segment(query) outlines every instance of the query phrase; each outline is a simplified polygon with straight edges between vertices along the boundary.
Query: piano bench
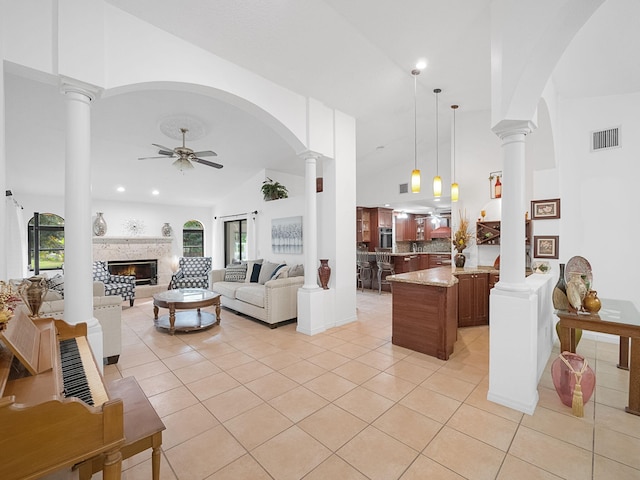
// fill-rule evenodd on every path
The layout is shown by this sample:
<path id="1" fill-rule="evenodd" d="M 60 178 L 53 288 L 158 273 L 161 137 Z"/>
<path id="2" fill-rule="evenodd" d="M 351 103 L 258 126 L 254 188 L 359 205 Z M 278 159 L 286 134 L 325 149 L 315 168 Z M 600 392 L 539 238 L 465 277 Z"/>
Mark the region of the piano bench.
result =
<path id="1" fill-rule="evenodd" d="M 161 454 L 162 432 L 165 426 L 133 376 L 112 381 L 108 386 L 109 398 L 123 398 L 124 414 L 124 425 L 125 441 L 121 448 L 122 461 L 152 447 L 152 480 L 159 480 Z M 104 455 L 100 455 L 82 462 L 76 466 L 79 472 L 79 480 L 89 480 L 93 474 L 103 470 Z"/>

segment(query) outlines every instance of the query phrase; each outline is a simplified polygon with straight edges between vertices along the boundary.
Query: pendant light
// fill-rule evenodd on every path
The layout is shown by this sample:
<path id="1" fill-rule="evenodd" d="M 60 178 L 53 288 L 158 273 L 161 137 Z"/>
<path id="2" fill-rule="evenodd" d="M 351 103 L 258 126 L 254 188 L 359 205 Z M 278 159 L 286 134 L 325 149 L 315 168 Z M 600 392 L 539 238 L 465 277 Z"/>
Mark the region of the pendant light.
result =
<path id="1" fill-rule="evenodd" d="M 411 71 L 411 73 L 414 77 L 414 168 L 412 172 L 411 179 L 411 189 L 412 193 L 420 193 L 420 171 L 417 167 L 417 76 L 421 73 L 420 69 L 416 68 Z"/>
<path id="2" fill-rule="evenodd" d="M 458 201 L 459 197 L 459 187 L 457 182 L 456 184 L 455 165 L 455 157 L 456 125 L 456 120 L 455 122 L 456 114 L 456 110 L 460 107 L 457 105 L 451 105 L 451 108 L 453 111 L 452 150 L 453 179 L 453 183 L 451 185 L 451 201 L 454 202 Z"/>
<path id="3" fill-rule="evenodd" d="M 437 88 L 433 90 L 435 95 L 435 101 L 436 123 L 436 175 L 433 180 L 433 190 L 434 198 L 439 199 L 442 193 L 442 180 L 439 174 L 439 140 L 438 117 L 438 95 L 441 91 L 441 89 Z"/>

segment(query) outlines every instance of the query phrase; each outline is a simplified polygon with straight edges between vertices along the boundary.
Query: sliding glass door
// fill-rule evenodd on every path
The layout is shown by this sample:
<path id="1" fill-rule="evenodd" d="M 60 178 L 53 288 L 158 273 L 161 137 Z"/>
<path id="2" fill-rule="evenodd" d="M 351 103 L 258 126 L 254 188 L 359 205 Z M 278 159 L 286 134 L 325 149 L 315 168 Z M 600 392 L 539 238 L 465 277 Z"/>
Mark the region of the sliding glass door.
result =
<path id="1" fill-rule="evenodd" d="M 224 224 L 225 246 L 225 265 L 236 263 L 247 260 L 247 238 L 246 234 L 247 230 L 247 219 L 243 220 L 226 221 Z"/>

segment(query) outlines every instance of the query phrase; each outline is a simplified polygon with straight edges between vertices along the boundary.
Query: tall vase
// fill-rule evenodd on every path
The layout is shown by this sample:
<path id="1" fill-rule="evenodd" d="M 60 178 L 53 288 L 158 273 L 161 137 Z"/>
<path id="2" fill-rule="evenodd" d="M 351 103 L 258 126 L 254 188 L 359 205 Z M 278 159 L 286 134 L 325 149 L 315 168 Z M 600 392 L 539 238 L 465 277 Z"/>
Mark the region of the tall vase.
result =
<path id="1" fill-rule="evenodd" d="M 46 279 L 42 277 L 34 276 L 23 280 L 20 284 L 18 290 L 21 297 L 29 310 L 30 316 L 37 317 L 39 316 L 39 312 L 48 289 Z"/>
<path id="2" fill-rule="evenodd" d="M 454 260 L 456 268 L 463 268 L 465 264 L 466 260 L 466 256 L 460 252 L 454 255 Z"/>
<path id="3" fill-rule="evenodd" d="M 95 236 L 104 236 L 107 231 L 107 224 L 103 216 L 103 212 L 97 212 L 97 215 L 93 223 L 93 232 Z"/>
<path id="4" fill-rule="evenodd" d="M 163 237 L 171 237 L 172 233 L 172 228 L 169 223 L 164 223 L 161 230 Z"/>
<path id="5" fill-rule="evenodd" d="M 568 310 L 569 306 L 569 302 L 567 296 L 566 284 L 565 279 L 565 264 L 560 264 L 560 273 L 558 281 L 555 286 L 553 292 L 553 305 L 556 310 Z"/>
<path id="6" fill-rule="evenodd" d="M 323 289 L 328 289 L 328 285 L 330 278 L 331 273 L 331 269 L 328 264 L 329 259 L 320 259 L 321 266 L 318 269 L 319 279 L 320 277 L 320 283 Z"/>

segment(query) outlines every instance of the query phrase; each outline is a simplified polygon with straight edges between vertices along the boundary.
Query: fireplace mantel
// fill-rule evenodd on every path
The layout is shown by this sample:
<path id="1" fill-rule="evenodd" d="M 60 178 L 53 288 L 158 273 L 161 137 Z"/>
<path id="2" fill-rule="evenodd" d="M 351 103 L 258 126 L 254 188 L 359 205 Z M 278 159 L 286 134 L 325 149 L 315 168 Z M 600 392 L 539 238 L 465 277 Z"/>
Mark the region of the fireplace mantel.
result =
<path id="1" fill-rule="evenodd" d="M 93 236 L 93 244 L 149 244 L 172 243 L 173 239 L 172 237 L 146 237 L 142 236 L 136 237 L 130 237 L 108 236 L 97 237 Z"/>

